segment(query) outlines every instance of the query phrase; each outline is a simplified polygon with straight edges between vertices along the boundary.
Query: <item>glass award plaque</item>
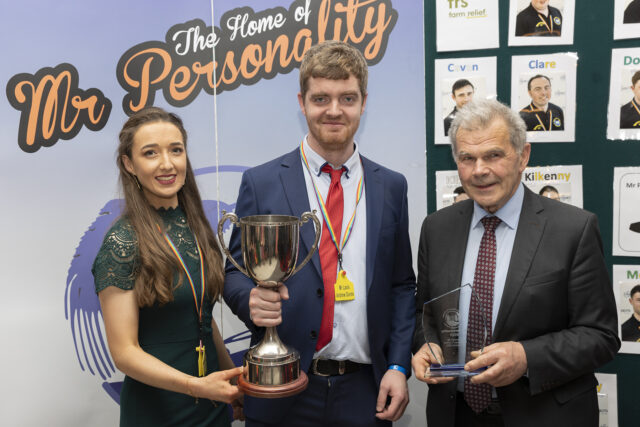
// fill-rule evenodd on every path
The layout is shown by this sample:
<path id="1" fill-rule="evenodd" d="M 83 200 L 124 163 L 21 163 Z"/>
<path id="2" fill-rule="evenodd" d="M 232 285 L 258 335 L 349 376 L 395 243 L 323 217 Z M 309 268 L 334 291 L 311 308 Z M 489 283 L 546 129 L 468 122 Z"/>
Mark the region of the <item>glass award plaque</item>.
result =
<path id="1" fill-rule="evenodd" d="M 477 294 L 470 284 L 466 284 L 428 301 L 423 304 L 422 324 L 425 339 L 433 358 L 438 363 L 432 363 L 425 374 L 425 378 L 450 377 L 461 377 L 477 375 L 485 371 L 486 367 L 473 371 L 464 370 L 464 364 L 471 359 L 469 353 L 476 350 L 483 351 L 485 345 L 490 334 L 486 312 Z M 461 321 L 459 308 L 461 303 L 470 305 L 472 298 L 478 303 L 480 308 L 483 338 L 481 348 L 475 348 L 467 349 L 466 355 L 459 355 L 460 320 Z"/>

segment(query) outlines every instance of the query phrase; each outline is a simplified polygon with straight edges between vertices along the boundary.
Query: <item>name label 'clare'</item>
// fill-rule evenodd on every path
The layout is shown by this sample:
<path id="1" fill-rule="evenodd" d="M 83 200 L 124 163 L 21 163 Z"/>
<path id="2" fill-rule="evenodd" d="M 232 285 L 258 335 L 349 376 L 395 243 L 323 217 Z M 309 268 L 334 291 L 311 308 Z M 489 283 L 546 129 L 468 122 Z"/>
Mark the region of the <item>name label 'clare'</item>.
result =
<path id="1" fill-rule="evenodd" d="M 556 62 L 554 61 L 541 61 L 537 59 L 534 59 L 529 61 L 528 65 L 530 69 L 547 69 L 551 68 L 552 69 L 556 68 Z"/>

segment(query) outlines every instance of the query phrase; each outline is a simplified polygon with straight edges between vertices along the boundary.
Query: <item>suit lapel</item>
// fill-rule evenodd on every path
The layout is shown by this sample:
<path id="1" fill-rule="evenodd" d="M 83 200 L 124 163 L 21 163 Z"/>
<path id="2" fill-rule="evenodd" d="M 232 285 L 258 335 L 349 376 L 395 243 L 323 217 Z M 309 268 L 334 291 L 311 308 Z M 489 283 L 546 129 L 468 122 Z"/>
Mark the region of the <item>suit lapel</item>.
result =
<path id="1" fill-rule="evenodd" d="M 304 212 L 309 212 L 310 208 L 305 179 L 300 156 L 299 149 L 296 149 L 283 157 L 280 170 L 280 177 L 284 192 L 290 208 L 291 214 L 299 219 Z M 306 249 L 307 254 L 313 245 L 315 236 L 313 223 L 309 221 L 301 226 L 300 231 L 300 235 L 302 244 Z M 311 261 L 321 278 L 322 276 L 319 255 L 316 250 Z M 298 262 L 303 261 L 300 256 Z"/>
<path id="2" fill-rule="evenodd" d="M 452 290 L 464 284 L 461 283 L 462 276 L 467 245 L 473 211 L 473 201 L 469 200 L 454 205 L 454 209 L 458 211 L 454 214 L 455 222 L 449 232 L 451 245 L 448 253 L 449 263 L 449 277 L 446 291 Z"/>
<path id="3" fill-rule="evenodd" d="M 384 203 L 384 184 L 379 174 L 379 166 L 378 166 L 361 155 L 364 177 L 366 204 L 366 212 L 367 232 L 366 237 L 367 241 L 366 256 L 366 286 L 368 292 L 373 280 L 374 268 L 381 226 Z"/>
<path id="4" fill-rule="evenodd" d="M 509 315 L 512 307 L 522 287 L 536 252 L 546 224 L 546 218 L 540 214 L 543 210 L 543 206 L 529 189 L 525 187 L 525 194 L 515 239 L 505 283 L 504 289 L 493 335 L 495 340 Z"/>

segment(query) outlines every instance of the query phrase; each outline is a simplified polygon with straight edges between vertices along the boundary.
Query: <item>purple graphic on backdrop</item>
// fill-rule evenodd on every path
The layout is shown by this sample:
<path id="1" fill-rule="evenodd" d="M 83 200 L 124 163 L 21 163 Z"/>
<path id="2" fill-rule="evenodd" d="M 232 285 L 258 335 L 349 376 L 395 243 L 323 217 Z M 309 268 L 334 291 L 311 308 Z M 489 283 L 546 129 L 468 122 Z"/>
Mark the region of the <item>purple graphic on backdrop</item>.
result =
<path id="1" fill-rule="evenodd" d="M 81 239 L 76 249 L 67 275 L 65 295 L 65 318 L 69 320 L 76 353 L 81 369 L 101 378 L 103 389 L 119 404 L 122 381 L 109 381 L 117 371 L 109 353 L 105 335 L 100 326 L 102 315 L 98 297 L 95 291 L 91 266 L 100 248 L 105 234 L 118 218 L 124 203 L 123 199 L 115 199 L 107 202 Z M 238 367 L 241 363 L 242 356 L 248 347 L 250 332 L 246 330 L 225 338 L 225 344 L 246 340 L 247 346 L 243 346 L 242 350 L 231 354 L 231 358 Z M 218 210 L 218 200 L 203 200 L 204 211 L 212 227 L 216 228 L 219 219 Z M 219 166 L 219 172 L 243 173 L 248 168 L 244 166 Z M 195 176 L 216 173 L 217 169 L 213 166 L 194 170 Z M 220 209 L 231 213 L 235 208 L 235 203 L 230 204 L 220 201 Z M 226 222 L 225 231 L 232 223 Z"/>

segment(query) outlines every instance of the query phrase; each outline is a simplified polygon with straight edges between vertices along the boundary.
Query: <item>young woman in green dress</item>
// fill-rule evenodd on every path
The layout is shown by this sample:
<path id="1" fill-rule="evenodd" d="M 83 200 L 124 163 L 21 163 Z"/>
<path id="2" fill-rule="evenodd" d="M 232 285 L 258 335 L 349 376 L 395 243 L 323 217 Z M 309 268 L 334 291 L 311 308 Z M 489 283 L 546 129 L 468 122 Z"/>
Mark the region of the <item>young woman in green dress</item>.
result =
<path id="1" fill-rule="evenodd" d="M 239 390 L 232 383 L 243 369 L 234 367 L 212 315 L 213 304 L 221 293 L 223 284 L 222 257 L 209 222 L 206 218 L 192 168 L 186 153 L 187 135 L 181 120 L 175 115 L 153 106 L 131 115 L 121 130 L 117 161 L 125 204 L 123 214 L 106 235 L 93 266 L 96 290 L 99 296 L 110 352 L 118 369 L 126 375 L 121 392 L 120 426 L 166 425 L 195 426 L 230 426 L 225 403 L 234 405 L 234 416 L 242 417 Z"/>

